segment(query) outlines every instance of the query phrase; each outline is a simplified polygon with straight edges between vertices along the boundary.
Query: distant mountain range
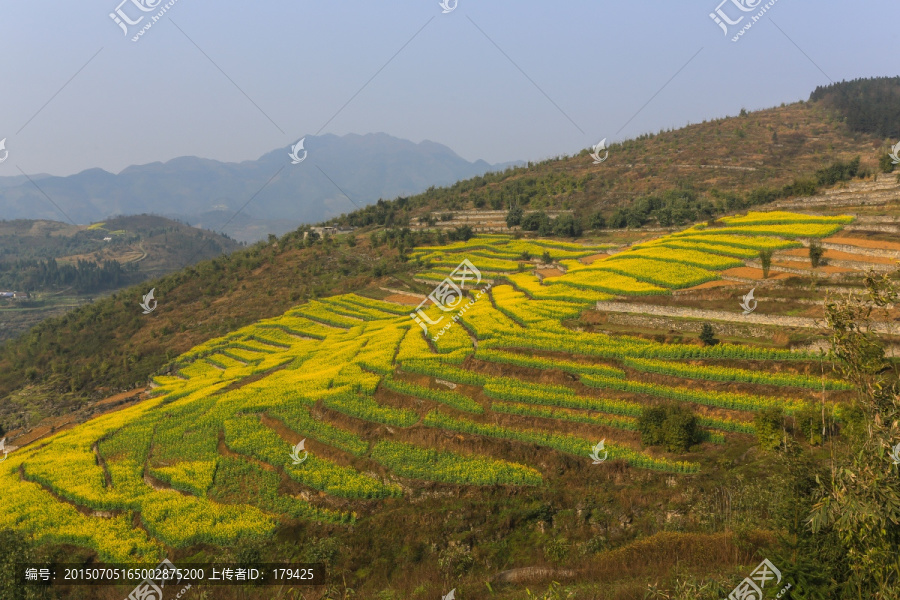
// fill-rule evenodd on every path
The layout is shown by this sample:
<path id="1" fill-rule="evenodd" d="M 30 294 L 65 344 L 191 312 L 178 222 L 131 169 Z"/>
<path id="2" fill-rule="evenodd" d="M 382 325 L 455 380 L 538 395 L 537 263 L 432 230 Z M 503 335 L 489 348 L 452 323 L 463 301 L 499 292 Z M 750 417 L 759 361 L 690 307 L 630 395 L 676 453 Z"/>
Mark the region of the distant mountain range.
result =
<path id="1" fill-rule="evenodd" d="M 117 175 L 98 168 L 61 178 L 44 174 L 32 176 L 40 191 L 23 176 L 0 177 L 0 219 L 39 219 L 66 220 L 66 216 L 80 225 L 103 220 L 112 216 L 151 213 L 180 219 L 197 226 L 223 232 L 240 241 L 256 241 L 271 233 L 279 235 L 305 223 L 319 222 L 377 201 L 419 193 L 433 186 L 442 186 L 521 163 L 490 164 L 482 160 L 470 163 L 442 144 L 426 141 L 417 143 L 383 134 L 305 136 L 306 160 L 292 165 L 290 147 L 274 150 L 253 161 L 230 163 L 190 156 L 127 168 Z M 45 193 L 66 215 L 47 200 Z"/>

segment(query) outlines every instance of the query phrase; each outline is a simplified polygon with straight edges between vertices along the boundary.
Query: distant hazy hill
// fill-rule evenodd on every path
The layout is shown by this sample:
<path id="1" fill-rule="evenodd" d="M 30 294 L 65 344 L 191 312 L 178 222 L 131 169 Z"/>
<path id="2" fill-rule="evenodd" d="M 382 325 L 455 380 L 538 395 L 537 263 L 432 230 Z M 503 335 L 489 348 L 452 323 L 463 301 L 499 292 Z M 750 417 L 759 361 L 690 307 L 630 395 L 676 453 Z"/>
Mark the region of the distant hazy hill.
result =
<path id="1" fill-rule="evenodd" d="M 46 318 L 60 315 L 92 299 L 141 282 L 180 270 L 197 262 L 231 253 L 241 245 L 224 235 L 198 229 L 163 217 L 148 215 L 137 215 L 110 219 L 88 227 L 47 220 L 24 220 L 0 221 L 0 290 L 14 290 L 27 292 L 32 296 L 28 301 L 0 302 L 0 341 L 13 337 Z"/>
<path id="2" fill-rule="evenodd" d="M 99 221 L 114 215 L 151 213 L 175 217 L 203 227 L 220 230 L 241 241 L 254 241 L 270 233 L 282 234 L 304 223 L 318 222 L 380 199 L 420 193 L 432 186 L 442 186 L 508 166 L 466 161 L 444 145 L 426 141 L 417 144 L 378 132 L 378 134 L 306 136 L 304 147 L 309 156 L 300 164 L 292 165 L 288 148 L 277 149 L 252 162 L 228 163 L 194 157 L 180 157 L 167 162 L 128 167 L 117 175 L 95 168 L 67 177 L 40 176 L 40 187 L 73 221 L 82 224 Z M 65 219 L 29 181 L 20 176 L 0 179 L 0 201 L 5 219 Z M 252 197 L 252 201 L 233 222 L 222 228 Z"/>

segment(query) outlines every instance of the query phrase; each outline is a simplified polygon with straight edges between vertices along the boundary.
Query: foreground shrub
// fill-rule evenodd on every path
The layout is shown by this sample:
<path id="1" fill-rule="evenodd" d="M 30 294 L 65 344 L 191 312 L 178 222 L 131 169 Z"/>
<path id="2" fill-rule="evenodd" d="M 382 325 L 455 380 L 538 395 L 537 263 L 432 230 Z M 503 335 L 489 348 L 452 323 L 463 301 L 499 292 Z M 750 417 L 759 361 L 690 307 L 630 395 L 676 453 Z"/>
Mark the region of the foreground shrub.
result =
<path id="1" fill-rule="evenodd" d="M 660 445 L 665 447 L 670 452 L 681 452 L 685 451 L 702 440 L 702 435 L 697 417 L 688 407 L 673 403 L 668 403 L 645 409 L 638 419 L 638 430 L 641 434 L 642 443 L 649 446 Z"/>
<path id="2" fill-rule="evenodd" d="M 761 449 L 773 451 L 778 449 L 782 444 L 784 429 L 784 410 L 778 407 L 770 407 L 762 410 L 755 415 L 754 422 L 757 434 L 757 440 Z"/>

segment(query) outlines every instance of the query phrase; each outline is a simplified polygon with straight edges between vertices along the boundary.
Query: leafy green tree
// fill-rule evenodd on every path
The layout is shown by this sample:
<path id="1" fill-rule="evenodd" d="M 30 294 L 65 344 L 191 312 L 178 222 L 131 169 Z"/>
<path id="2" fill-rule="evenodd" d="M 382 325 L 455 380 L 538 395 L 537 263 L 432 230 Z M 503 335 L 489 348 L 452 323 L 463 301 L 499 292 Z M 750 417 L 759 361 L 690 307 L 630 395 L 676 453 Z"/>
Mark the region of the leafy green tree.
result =
<path id="1" fill-rule="evenodd" d="M 663 436 L 666 449 L 670 452 L 684 452 L 694 445 L 700 443 L 702 434 L 697 417 L 686 405 L 676 404 L 671 407 L 663 425 Z"/>
<path id="2" fill-rule="evenodd" d="M 549 217 L 542 211 L 528 213 L 522 220 L 522 229 L 529 231 L 539 231 L 543 227 L 549 227 L 550 223 Z"/>
<path id="3" fill-rule="evenodd" d="M 755 414 L 754 421 L 758 445 L 764 450 L 775 451 L 781 447 L 784 437 L 784 410 L 780 407 L 768 407 Z"/>
<path id="4" fill-rule="evenodd" d="M 646 408 L 638 418 L 637 428 L 641 435 L 641 442 L 646 446 L 662 445 L 670 452 L 683 452 L 687 450 L 693 445 L 699 443 L 702 438 L 698 420 L 691 410 L 685 405 L 673 403 L 665 403 Z"/>
<path id="5" fill-rule="evenodd" d="M 608 223 L 608 227 L 615 229 L 620 229 L 624 228 L 628 226 L 628 214 L 626 210 L 620 209 L 616 209 L 611 216 Z"/>
<path id="6" fill-rule="evenodd" d="M 774 467 L 766 484 L 772 491 L 771 497 L 774 501 L 767 507 L 771 517 L 771 522 L 779 543 L 769 551 L 769 559 L 780 568 L 784 581 L 789 581 L 794 585 L 789 597 L 799 600 L 831 600 L 835 598 L 850 597 L 841 594 L 840 589 L 849 574 L 842 545 L 833 527 L 814 534 L 806 521 L 818 497 L 819 479 L 828 475 L 821 461 L 799 447 L 789 443 L 789 448 L 775 458 Z"/>
<path id="7" fill-rule="evenodd" d="M 474 232 L 469 225 L 462 225 L 449 232 L 449 239 L 452 241 L 467 241 L 474 236 Z"/>
<path id="8" fill-rule="evenodd" d="M 542 256 L 542 262 L 545 264 L 550 264 L 554 261 L 553 260 L 549 252 L 550 251 L 545 250 Z"/>
<path id="9" fill-rule="evenodd" d="M 886 358 L 884 344 L 873 330 L 876 313 L 900 301 L 900 288 L 895 275 L 870 272 L 866 278 L 867 294 L 826 299 L 825 316 L 831 335 L 831 356 L 840 365 L 845 379 L 853 384 L 857 391 L 856 404 L 864 414 L 865 427 L 855 435 L 848 435 L 849 447 L 842 452 L 834 452 L 830 480 L 820 479 L 820 497 L 808 520 L 814 533 L 825 533 L 833 529 L 842 545 L 849 572 L 842 597 L 896 600 L 900 583 L 900 480 L 898 469 L 887 453 L 900 442 L 900 370 L 897 363 Z"/>
<path id="10" fill-rule="evenodd" d="M 580 236 L 582 233 L 582 229 L 581 225 L 572 214 L 563 214 L 556 218 L 553 224 L 553 230 L 555 234 L 559 236 L 576 237 Z"/>
<path id="11" fill-rule="evenodd" d="M 760 250 L 759 255 L 763 273 L 763 277 L 764 279 L 768 278 L 769 272 L 771 265 L 773 252 L 770 248 L 765 250 Z"/>
<path id="12" fill-rule="evenodd" d="M 589 227 L 592 229 L 605 229 L 607 224 L 605 218 L 601 212 L 598 212 L 590 217 Z"/>
<path id="13" fill-rule="evenodd" d="M 823 431 L 822 415 L 820 409 L 811 404 L 806 406 L 794 413 L 794 420 L 797 427 L 807 442 L 814 446 L 822 443 L 823 439 Z"/>
<path id="14" fill-rule="evenodd" d="M 507 226 L 511 228 L 512 227 L 520 225 L 522 221 L 524 215 L 524 211 L 521 207 L 517 205 L 510 208 L 507 214 L 506 221 Z"/>
<path id="15" fill-rule="evenodd" d="M 46 561 L 46 557 L 39 555 L 44 552 L 36 548 L 34 544 L 25 536 L 18 532 L 6 530 L 0 530 L 0 546 L 3 550 L 0 554 L 0 597 L 4 600 L 41 600 L 51 598 L 46 588 L 35 586 L 23 586 L 20 582 L 20 574 L 16 570 L 25 564 L 36 564 Z"/>
<path id="16" fill-rule="evenodd" d="M 648 407 L 643 410 L 638 418 L 637 425 L 638 430 L 641 436 L 641 443 L 646 446 L 655 446 L 664 444 L 663 425 L 667 415 L 665 406 L 661 405 Z"/>
<path id="17" fill-rule="evenodd" d="M 895 165 L 892 158 L 889 154 L 885 153 L 879 157 L 879 167 L 882 173 L 890 173 L 894 171 Z"/>
<path id="18" fill-rule="evenodd" d="M 816 241 L 811 241 L 809 247 L 809 256 L 812 268 L 818 268 L 822 263 L 822 259 L 825 253 L 825 251 L 820 242 Z"/>
<path id="19" fill-rule="evenodd" d="M 704 323 L 701 328 L 701 332 L 699 336 L 700 341 L 704 343 L 705 346 L 713 346 L 719 343 L 719 341 L 715 336 L 715 332 L 711 324 L 707 323 Z"/>
<path id="20" fill-rule="evenodd" d="M 541 221 L 539 226 L 537 232 L 539 236 L 546 236 L 550 235 L 553 231 L 553 222 L 548 218 L 544 218 L 546 219 Z"/>

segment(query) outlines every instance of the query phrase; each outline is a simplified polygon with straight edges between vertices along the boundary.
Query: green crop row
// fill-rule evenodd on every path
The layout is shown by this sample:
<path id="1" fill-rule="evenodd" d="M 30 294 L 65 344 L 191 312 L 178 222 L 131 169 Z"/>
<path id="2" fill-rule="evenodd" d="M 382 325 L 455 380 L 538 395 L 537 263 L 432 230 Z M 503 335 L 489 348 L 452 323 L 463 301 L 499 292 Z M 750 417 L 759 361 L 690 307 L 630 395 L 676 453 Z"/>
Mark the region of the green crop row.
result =
<path id="1" fill-rule="evenodd" d="M 848 390 L 853 388 L 848 382 L 828 378 L 817 378 L 802 374 L 772 372 L 767 370 L 750 370 L 726 367 L 696 365 L 646 359 L 622 358 L 622 363 L 627 366 L 639 371 L 656 373 L 684 378 L 732 382 L 740 382 L 812 389 L 820 389 L 824 386 L 827 390 Z"/>
<path id="2" fill-rule="evenodd" d="M 542 369 L 558 369 L 575 375 L 592 374 L 614 377 L 625 377 L 624 371 L 605 365 L 600 365 L 560 360 L 536 356 L 486 349 L 479 349 L 476 353 L 475 357 L 486 361 Z"/>
<path id="3" fill-rule="evenodd" d="M 535 430 L 523 430 L 476 422 L 465 419 L 457 419 L 436 411 L 427 414 L 424 422 L 428 426 L 489 437 L 535 444 L 553 449 L 589 460 L 590 454 L 594 447 L 590 441 L 571 435 L 565 435 Z M 654 458 L 626 447 L 606 442 L 605 447 L 609 458 L 624 460 L 635 467 L 680 473 L 692 473 L 699 470 L 699 466 L 693 463 Z"/>
<path id="4" fill-rule="evenodd" d="M 274 432 L 261 424 L 258 419 L 251 415 L 237 419 L 231 419 L 225 422 L 225 442 L 231 450 L 257 459 L 271 465 L 281 467 L 293 479 L 303 484 L 335 496 L 347 498 L 377 498 L 400 495 L 401 491 L 398 487 L 384 484 L 351 468 L 340 466 L 326 459 L 309 454 L 301 464 L 295 466 L 291 457 L 292 447 Z"/>
<path id="5" fill-rule="evenodd" d="M 419 415 L 413 411 L 393 408 L 379 404 L 370 396 L 353 393 L 344 393 L 322 400 L 323 404 L 327 407 L 338 412 L 363 420 L 401 427 L 408 427 L 416 423 L 419 419 Z"/>
<path id="6" fill-rule="evenodd" d="M 405 360 L 402 364 L 402 370 L 406 372 L 430 376 L 460 384 L 473 385 L 478 386 L 482 385 L 487 381 L 486 377 L 479 374 L 446 364 L 444 362 L 433 359 L 415 360 Z"/>
<path id="7" fill-rule="evenodd" d="M 444 404 L 458 410 L 476 414 L 481 414 L 484 410 L 482 406 L 467 396 L 459 393 L 447 390 L 437 390 L 390 378 L 385 378 L 381 383 L 381 387 L 395 392 L 415 397 L 423 398 Z"/>
<path id="8" fill-rule="evenodd" d="M 397 442 L 381 441 L 375 445 L 372 454 L 374 460 L 391 469 L 399 475 L 407 478 L 458 484 L 485 485 L 538 485 L 543 481 L 539 472 L 531 468 L 511 462 L 483 457 L 461 455 L 453 452 L 439 451 Z"/>
<path id="9" fill-rule="evenodd" d="M 580 378 L 585 385 L 606 389 L 613 389 L 625 392 L 640 394 L 647 394 L 679 401 L 688 402 L 737 410 L 756 411 L 772 407 L 779 407 L 784 409 L 786 413 L 791 414 L 805 405 L 801 400 L 776 398 L 726 392 L 696 390 L 662 385 L 649 382 L 642 382 L 587 375 Z"/>

